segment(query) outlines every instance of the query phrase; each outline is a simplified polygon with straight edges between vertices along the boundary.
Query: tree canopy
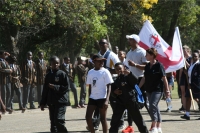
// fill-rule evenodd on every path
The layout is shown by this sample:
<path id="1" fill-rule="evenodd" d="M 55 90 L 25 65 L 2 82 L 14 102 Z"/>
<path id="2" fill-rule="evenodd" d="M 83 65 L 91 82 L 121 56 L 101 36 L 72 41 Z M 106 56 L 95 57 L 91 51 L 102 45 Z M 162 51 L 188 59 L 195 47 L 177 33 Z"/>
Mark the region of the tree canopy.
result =
<path id="1" fill-rule="evenodd" d="M 25 53 L 29 50 L 33 51 L 33 53 L 37 53 L 39 50 L 43 50 L 48 56 L 55 54 L 61 57 L 66 56 L 70 56 L 73 60 L 81 54 L 87 56 L 91 53 L 94 53 L 98 51 L 97 41 L 102 38 L 107 38 L 110 42 L 112 46 L 118 46 L 122 50 L 127 49 L 125 35 L 134 33 L 138 34 L 145 20 L 150 20 L 161 35 L 169 44 L 172 42 L 173 35 L 175 27 L 179 27 L 183 44 L 186 44 L 196 50 L 199 46 L 198 36 L 200 31 L 199 26 L 200 12 L 199 1 L 195 0 L 180 1 L 162 0 L 130 0 L 126 1 L 108 0 L 0 0 L 0 48 L 8 50 L 10 52 L 18 55 L 19 59 L 23 59 Z"/>

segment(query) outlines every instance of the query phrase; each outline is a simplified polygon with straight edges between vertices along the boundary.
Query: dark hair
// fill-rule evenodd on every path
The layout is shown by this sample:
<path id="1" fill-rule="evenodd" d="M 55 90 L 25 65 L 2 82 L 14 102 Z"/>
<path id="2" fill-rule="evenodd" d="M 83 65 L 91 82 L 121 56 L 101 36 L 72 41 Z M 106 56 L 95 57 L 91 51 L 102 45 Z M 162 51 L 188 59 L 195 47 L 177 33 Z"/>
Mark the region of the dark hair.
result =
<path id="1" fill-rule="evenodd" d="M 199 54 L 199 50 L 194 50 L 193 53 L 197 53 L 198 57 L 200 56 Z"/>
<path id="2" fill-rule="evenodd" d="M 154 48 L 150 48 L 146 50 L 147 54 L 148 52 L 149 54 L 154 56 L 155 59 L 157 55 L 157 50 Z"/>
<path id="3" fill-rule="evenodd" d="M 44 54 L 44 52 L 43 51 L 39 51 L 38 54 Z"/>
<path id="4" fill-rule="evenodd" d="M 118 52 L 123 52 L 121 53 L 125 54 L 126 57 L 126 52 L 122 50 L 121 50 Z"/>
<path id="5" fill-rule="evenodd" d="M 68 59 L 70 57 L 64 57 L 64 60 Z"/>
<path id="6" fill-rule="evenodd" d="M 123 66 L 123 63 L 119 62 L 118 61 L 115 65 L 116 68 L 118 66 L 121 65 Z"/>
<path id="7" fill-rule="evenodd" d="M 58 59 L 58 60 L 60 59 L 56 56 L 52 56 L 51 58 L 50 56 L 49 62 L 50 62 L 54 61 Z"/>
<path id="8" fill-rule="evenodd" d="M 5 52 L 5 50 L 0 50 L 0 55 L 3 55 Z"/>

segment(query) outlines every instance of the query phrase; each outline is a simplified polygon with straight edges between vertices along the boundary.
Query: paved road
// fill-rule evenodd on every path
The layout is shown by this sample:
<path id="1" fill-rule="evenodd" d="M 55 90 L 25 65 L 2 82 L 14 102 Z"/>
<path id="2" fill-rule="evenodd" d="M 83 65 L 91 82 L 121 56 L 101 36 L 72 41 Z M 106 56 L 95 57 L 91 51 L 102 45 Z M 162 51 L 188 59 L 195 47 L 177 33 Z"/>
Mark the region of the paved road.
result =
<path id="1" fill-rule="evenodd" d="M 0 133 L 22 133 L 43 132 L 49 132 L 49 121 L 48 112 L 47 108 L 45 111 L 41 111 L 38 109 L 34 109 L 36 110 L 28 110 L 24 113 L 19 112 L 21 111 L 16 111 L 12 114 L 7 114 L 3 115 L 2 119 L 0 122 Z M 173 99 L 173 111 L 170 113 L 165 112 L 166 108 L 166 105 L 164 101 L 161 101 L 159 104 L 162 116 L 163 121 L 162 125 L 163 133 L 200 133 L 200 120 L 194 120 L 200 117 L 200 113 L 197 111 L 192 111 L 191 114 L 191 120 L 188 121 L 180 119 L 180 115 L 183 115 L 178 112 L 178 108 L 180 108 L 180 101 L 179 99 L 175 99 L 174 101 Z M 87 132 L 86 127 L 85 115 L 86 109 L 67 109 L 66 118 L 66 126 L 70 132 Z M 143 116 L 148 127 L 149 129 L 150 125 L 150 118 L 145 109 L 141 110 Z M 109 124 L 112 113 L 111 109 L 109 106 L 108 114 L 107 119 L 108 117 L 108 124 Z M 137 127 L 134 125 L 135 133 L 139 133 Z M 101 127 L 99 132 L 102 132 Z"/>

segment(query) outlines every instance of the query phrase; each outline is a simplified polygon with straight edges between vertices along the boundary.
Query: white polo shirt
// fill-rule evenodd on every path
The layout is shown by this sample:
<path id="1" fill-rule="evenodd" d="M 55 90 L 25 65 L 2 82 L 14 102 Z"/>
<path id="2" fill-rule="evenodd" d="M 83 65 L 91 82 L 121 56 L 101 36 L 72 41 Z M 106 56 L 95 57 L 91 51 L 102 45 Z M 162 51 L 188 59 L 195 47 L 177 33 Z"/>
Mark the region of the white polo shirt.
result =
<path id="1" fill-rule="evenodd" d="M 144 75 L 144 71 L 137 68 L 133 66 L 130 66 L 128 65 L 128 61 L 130 60 L 137 64 L 141 64 L 140 65 L 146 62 L 147 62 L 145 55 L 146 57 L 146 51 L 142 48 L 138 46 L 135 50 L 132 50 L 132 49 L 127 53 L 126 58 L 125 64 L 129 66 L 126 66 L 129 68 L 129 69 L 137 78 L 145 76 Z"/>
<path id="2" fill-rule="evenodd" d="M 88 72 L 86 84 L 91 85 L 91 93 L 89 97 L 93 99 L 102 99 L 107 97 L 107 84 L 109 84 L 113 83 L 113 80 L 111 75 L 109 71 L 103 67 L 99 70 L 96 70 L 92 69 Z"/>

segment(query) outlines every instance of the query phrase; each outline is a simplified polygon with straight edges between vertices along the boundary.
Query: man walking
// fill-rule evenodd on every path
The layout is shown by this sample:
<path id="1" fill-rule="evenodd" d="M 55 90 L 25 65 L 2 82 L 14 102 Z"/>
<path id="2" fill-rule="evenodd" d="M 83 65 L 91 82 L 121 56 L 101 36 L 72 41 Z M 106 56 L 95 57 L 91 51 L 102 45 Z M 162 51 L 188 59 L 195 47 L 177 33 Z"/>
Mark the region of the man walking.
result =
<path id="1" fill-rule="evenodd" d="M 38 105 L 39 105 L 41 98 L 43 89 L 44 79 L 46 74 L 47 68 L 47 64 L 45 60 L 42 58 L 44 58 L 44 54 L 41 50 L 39 53 L 38 51 L 38 57 L 39 57 L 37 61 L 36 62 L 36 70 L 37 78 L 36 76 L 37 82 L 37 93 Z"/>
<path id="2" fill-rule="evenodd" d="M 75 74 L 75 70 L 73 66 L 70 62 L 70 58 L 69 57 L 65 57 L 64 59 L 64 63 L 60 66 L 61 70 L 63 70 L 67 75 L 69 79 L 70 87 L 74 95 L 74 99 L 75 103 L 74 107 L 76 108 L 80 108 L 81 107 L 78 103 L 78 99 L 76 86 L 74 82 Z M 68 99 L 70 100 L 69 96 Z"/>
<path id="3" fill-rule="evenodd" d="M 5 102 L 8 102 L 8 97 L 6 100 L 6 87 L 7 79 L 9 75 L 10 74 L 12 73 L 12 69 L 10 69 L 10 67 L 6 61 L 5 62 L 6 56 L 10 56 L 10 54 L 9 53 L 4 51 L 5 50 L 0 50 L 0 102 L 1 100 L 0 104 L 0 108 L 3 113 L 7 112 L 6 111 L 5 109 L 6 109 L 5 105 L 8 104 Z M 2 96 L 2 100 L 1 98 Z"/>
<path id="4" fill-rule="evenodd" d="M 35 66 L 36 68 L 35 62 L 32 61 L 32 52 L 30 51 L 28 52 L 27 53 L 27 59 L 22 63 L 21 68 L 22 75 L 23 89 L 23 107 L 26 108 L 27 108 L 28 101 L 30 100 L 30 105 L 30 109 L 36 109 L 35 105 L 34 104 L 35 93 L 34 90 L 36 78 L 35 76 L 36 76 Z M 30 96 L 30 99 L 29 98 Z"/>
<path id="5" fill-rule="evenodd" d="M 86 92 L 86 76 L 88 71 L 88 67 L 85 67 L 83 61 L 84 60 L 80 58 L 82 57 L 78 57 L 77 59 L 78 63 L 77 68 L 78 80 L 80 84 L 81 89 L 80 96 L 80 100 L 79 105 L 83 108 L 85 108 L 85 104 Z"/>

